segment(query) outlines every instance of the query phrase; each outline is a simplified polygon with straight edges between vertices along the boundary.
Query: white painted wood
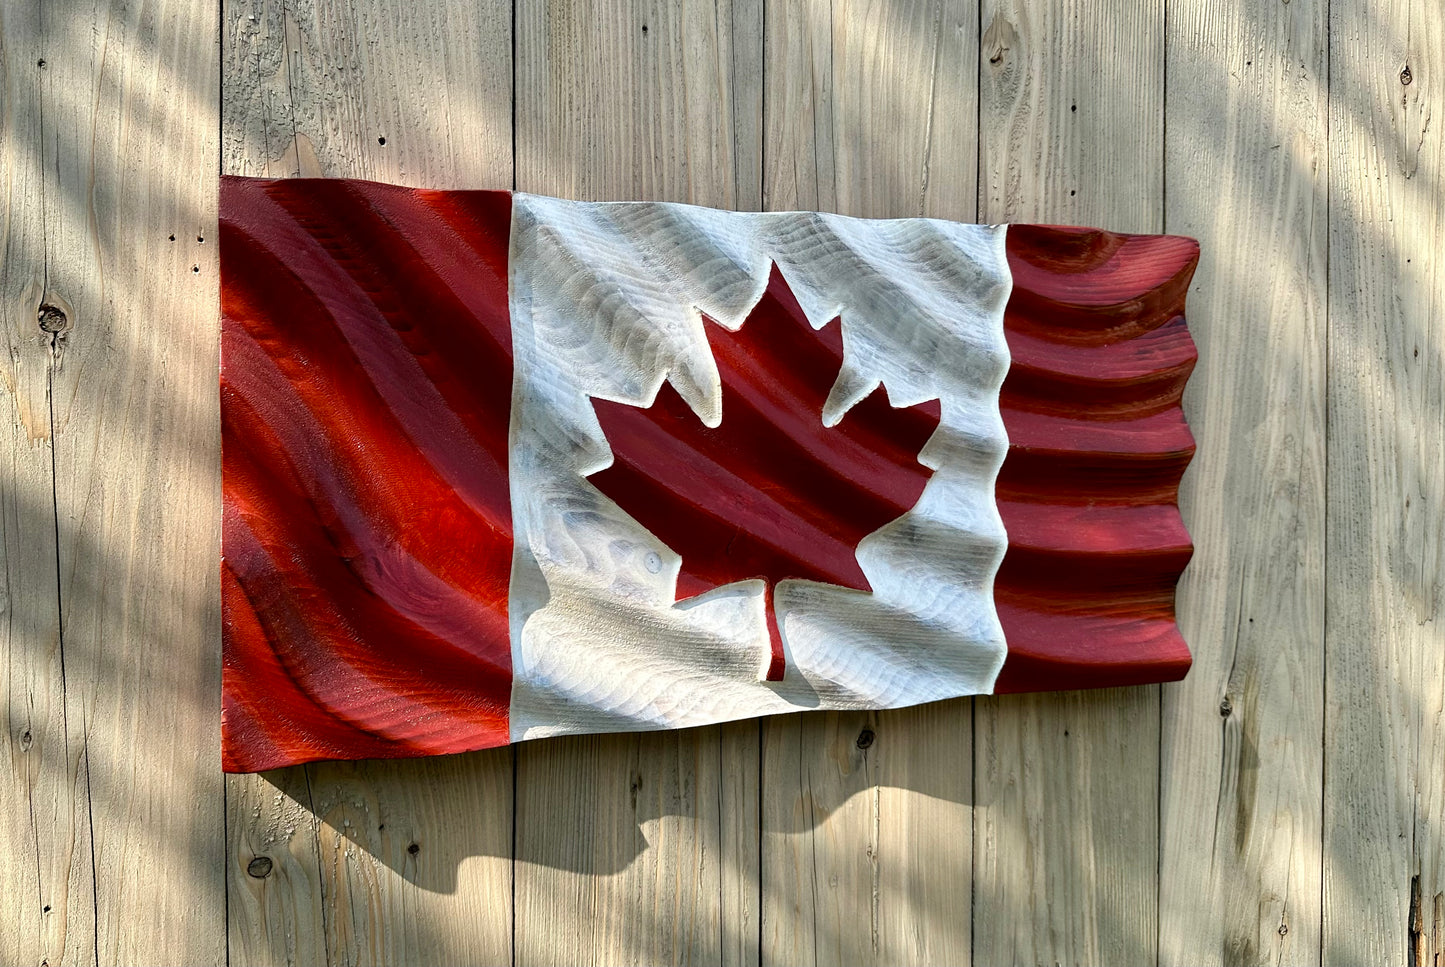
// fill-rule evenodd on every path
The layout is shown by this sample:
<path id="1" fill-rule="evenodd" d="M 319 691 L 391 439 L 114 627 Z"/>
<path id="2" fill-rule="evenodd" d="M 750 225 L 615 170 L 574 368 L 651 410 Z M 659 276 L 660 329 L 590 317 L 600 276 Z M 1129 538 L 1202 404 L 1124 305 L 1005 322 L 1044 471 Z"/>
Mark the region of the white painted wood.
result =
<path id="1" fill-rule="evenodd" d="M 649 203 L 588 204 L 515 194 L 509 277 L 514 349 L 514 409 L 509 459 L 516 549 L 510 608 L 514 642 L 511 723 L 514 738 L 699 725 L 799 708 L 893 707 L 990 690 L 1005 651 L 990 591 L 1006 542 L 992 484 L 1007 445 L 997 394 L 1008 362 L 1001 317 L 1009 288 L 1002 229 L 923 219 L 867 220 L 809 213 L 731 213 L 691 206 Z M 780 581 L 775 596 L 789 667 L 784 682 L 763 682 L 769 651 L 763 581 L 738 581 L 674 607 L 680 556 L 585 480 L 613 462 L 590 398 L 649 406 L 666 379 L 708 426 L 725 422 L 727 406 L 705 333 L 703 314 L 725 329 L 742 329 L 776 264 L 815 329 L 841 319 L 846 357 L 828 401 L 814 419 L 829 426 L 881 383 L 895 406 L 940 399 L 941 425 L 918 459 L 935 470 L 914 509 L 863 539 L 857 557 L 874 590 L 864 594 L 812 582 Z"/>
<path id="2" fill-rule="evenodd" d="M 965 700 L 894 711 L 801 715 L 765 721 L 761 854 L 763 907 L 761 953 L 764 963 L 970 963 L 971 952 L 972 703 Z M 769 209 L 814 209 L 877 217 L 928 216 L 973 222 L 977 214 L 977 4 L 924 0 L 884 4 L 771 2 L 767 16 L 765 195 Z"/>
<path id="3" fill-rule="evenodd" d="M 977 963 L 1153 963 L 1157 955 L 1159 687 L 1143 687 L 975 700 L 975 799 L 974 957 Z M 1158 231 L 1163 227 L 1163 12 L 1160 4 L 1142 0 L 1105 4 L 984 0 L 981 20 L 980 219 L 1097 225 L 1118 231 Z"/>
<path id="4" fill-rule="evenodd" d="M 1383 3 L 1336 0 L 1330 6 L 1328 541 L 1325 679 L 1324 964 L 1401 963 L 1432 965 L 1445 960 L 1445 652 L 1441 607 L 1445 605 L 1445 432 L 1445 326 L 1445 267 L 1438 242 L 1445 229 L 1445 145 L 1440 136 L 1441 95 L 1445 87 L 1445 11 L 1436 3 L 1405 0 Z"/>
<path id="5" fill-rule="evenodd" d="M 1183 404 L 1200 449 L 1182 488 L 1181 507 L 1197 549 L 1178 596 L 1181 629 L 1196 658 L 1187 680 L 1164 688 L 1161 806 L 1160 962 L 1164 964 L 1318 963 L 1319 957 L 1324 609 L 1325 458 L 1326 106 L 1327 4 L 1298 0 L 1264 18 L 1230 16 L 1233 6 L 1205 0 L 1173 0 L 1168 10 L 1167 229 L 1201 242 L 1201 262 L 1189 295 L 1187 319 L 1201 355 Z M 1217 143 L 1218 160 L 1202 164 L 1199 146 Z"/>

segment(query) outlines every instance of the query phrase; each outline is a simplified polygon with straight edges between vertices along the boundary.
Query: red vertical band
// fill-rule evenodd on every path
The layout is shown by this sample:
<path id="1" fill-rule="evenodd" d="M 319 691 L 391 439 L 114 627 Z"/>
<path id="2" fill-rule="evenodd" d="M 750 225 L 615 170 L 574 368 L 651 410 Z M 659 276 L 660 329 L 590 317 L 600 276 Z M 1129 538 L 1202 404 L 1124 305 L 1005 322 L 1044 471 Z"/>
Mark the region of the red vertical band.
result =
<path id="1" fill-rule="evenodd" d="M 1176 680 L 1186 673 L 1191 658 L 1174 620 L 1175 585 L 1193 550 L 1177 508 L 1178 485 L 1195 447 L 1179 403 L 1197 354 L 1183 317 L 1185 295 L 1199 256 L 1195 240 L 1171 236 L 1128 236 L 1092 230 L 1012 225 L 1007 234 L 1007 253 L 1014 284 L 1004 322 L 1013 361 L 1001 394 L 1001 411 L 1011 444 L 997 482 L 998 505 L 1010 542 L 995 584 L 995 599 L 1009 650 L 997 692 L 1096 687 Z"/>
<path id="2" fill-rule="evenodd" d="M 506 470 L 512 358 L 507 283 L 511 196 L 505 192 L 422 192 L 358 182 L 224 179 L 221 186 L 223 492 L 223 765 L 229 771 L 254 771 L 315 759 L 416 756 L 507 744 L 511 673 L 507 613 L 512 521 Z"/>

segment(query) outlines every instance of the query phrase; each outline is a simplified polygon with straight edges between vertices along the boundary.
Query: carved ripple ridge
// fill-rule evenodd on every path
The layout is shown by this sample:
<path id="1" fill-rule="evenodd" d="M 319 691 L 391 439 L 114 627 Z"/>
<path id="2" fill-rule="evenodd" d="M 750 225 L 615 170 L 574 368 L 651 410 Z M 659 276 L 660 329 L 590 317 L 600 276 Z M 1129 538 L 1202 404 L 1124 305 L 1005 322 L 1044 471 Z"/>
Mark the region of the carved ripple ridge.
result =
<path id="1" fill-rule="evenodd" d="M 1010 653 L 995 690 L 1005 692 L 1112 686 L 1175 680 L 1186 674 L 1191 657 L 1175 623 L 1175 588 L 1193 550 L 1178 509 L 1178 485 L 1195 449 L 1180 403 L 1198 354 L 1184 322 L 1184 301 L 1198 258 L 1198 242 L 1184 237 L 1127 235 L 1080 229 L 1012 225 L 1006 247 L 1015 285 L 1003 321 L 1014 360 L 999 399 L 1011 446 L 996 483 L 999 508 L 1009 535 L 1009 548 L 995 582 L 995 594 Z"/>

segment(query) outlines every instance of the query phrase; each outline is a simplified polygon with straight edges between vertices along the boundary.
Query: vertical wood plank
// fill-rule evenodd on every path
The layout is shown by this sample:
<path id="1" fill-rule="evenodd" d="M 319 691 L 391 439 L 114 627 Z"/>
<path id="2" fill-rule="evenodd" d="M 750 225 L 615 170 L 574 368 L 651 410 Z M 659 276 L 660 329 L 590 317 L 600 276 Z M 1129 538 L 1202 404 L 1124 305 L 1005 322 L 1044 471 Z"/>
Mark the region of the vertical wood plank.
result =
<path id="1" fill-rule="evenodd" d="M 972 705 L 965 701 L 877 713 L 810 713 L 765 721 L 762 791 L 762 962 L 833 964 L 970 963 Z M 977 5 L 969 0 L 933 0 L 880 4 L 780 0 L 767 6 L 764 206 L 772 210 L 819 209 L 872 217 L 930 216 L 972 221 L 977 213 Z"/>
<path id="2" fill-rule="evenodd" d="M 95 959 L 94 889 L 83 725 L 68 721 L 61 639 L 52 440 L 51 397 L 57 335 L 45 330 L 64 323 L 41 308 L 60 298 L 47 287 L 48 263 L 76 233 L 56 171 L 58 94 L 50 68 L 58 53 L 70 59 L 86 53 L 67 41 L 66 26 L 37 3 L 0 10 L 0 104 L 0 186 L 0 328 L 6 347 L 0 362 L 4 413 L 0 460 L 0 680 L 5 732 L 0 754 L 0 960 L 7 963 L 90 963 Z M 78 68 L 73 64 L 56 66 L 67 78 Z"/>
<path id="3" fill-rule="evenodd" d="M 1327 255 L 1327 4 L 1308 0 L 1247 10 L 1206 0 L 1170 0 L 1168 6 L 1167 231 L 1199 238 L 1202 258 L 1188 304 L 1189 324 L 1201 354 L 1184 402 L 1199 451 L 1182 490 L 1181 505 L 1198 550 L 1179 592 L 1179 622 L 1196 658 L 1187 680 L 1164 688 L 1161 808 L 1160 963 L 1237 964 L 1317 963 L 1319 959 L 1322 795 L 1325 483 L 1325 346 Z"/>
<path id="4" fill-rule="evenodd" d="M 34 17 L 41 30 L 26 43 L 24 81 L 40 87 L 38 138 L 4 149 L 44 164 L 37 194 L 12 200 L 36 212 L 14 227 L 44 235 L 9 272 L 31 277 L 30 299 L 54 306 L 49 376 L 65 719 L 70 735 L 68 790 L 36 826 L 54 824 L 43 836 L 66 835 L 77 820 L 77 799 L 88 791 L 90 836 L 77 835 L 67 862 L 93 865 L 94 895 L 70 895 L 68 904 L 92 904 L 96 932 L 81 924 L 55 953 L 84 962 L 217 964 L 224 960 L 224 824 L 218 750 L 218 440 L 216 410 L 215 192 L 218 124 L 217 24 L 213 5 L 36 3 L 16 20 Z M 47 858 L 41 891 L 63 891 L 54 858 Z M 49 582 L 38 573 L 24 578 L 38 588 Z M 50 755 L 63 748 L 50 732 Z"/>
<path id="5" fill-rule="evenodd" d="M 510 753 L 506 749 L 401 762 L 329 763 L 310 769 L 311 806 L 319 825 L 318 843 L 326 933 L 324 947 L 332 964 L 466 964 L 509 963 L 511 950 L 511 837 L 512 773 Z"/>
<path id="6" fill-rule="evenodd" d="M 508 962 L 511 958 L 512 753 L 506 749 L 430 760 L 356 764 L 330 763 L 228 780 L 230 948 L 233 959 L 247 963 L 422 963 Z M 360 177 L 440 188 L 505 188 L 511 186 L 511 8 L 501 0 L 472 4 L 427 2 L 350 5 L 320 0 L 227 0 L 223 14 L 223 171 L 237 175 Z"/>
<path id="7" fill-rule="evenodd" d="M 977 69 L 973 59 L 977 44 L 978 6 L 970 0 L 911 0 L 890 4 L 847 3 L 830 5 L 819 0 L 775 0 L 767 7 L 765 120 L 766 119 L 764 202 L 768 210 L 823 210 L 864 217 L 926 216 L 972 221 L 977 213 Z"/>
<path id="8" fill-rule="evenodd" d="M 761 49 L 762 0 L 720 0 L 715 4 L 696 0 L 563 3 L 559 0 L 522 0 L 517 7 L 517 95 L 516 116 L 517 188 L 522 191 L 583 200 L 649 200 L 686 202 L 723 208 L 756 210 L 760 204 Z"/>
<path id="9" fill-rule="evenodd" d="M 720 800 L 719 804 L 721 873 L 720 915 L 722 936 L 721 963 L 726 967 L 757 967 L 759 959 L 761 920 L 761 897 L 759 855 L 760 829 L 760 728 L 758 722 L 746 720 L 722 725 L 719 729 Z"/>
<path id="10" fill-rule="evenodd" d="M 758 735 L 756 722 L 677 732 L 551 739 L 517 748 L 516 963 L 755 963 L 757 955 L 757 807 Z M 527 0 L 517 6 L 517 188 L 569 198 L 682 201 L 728 208 L 756 209 L 760 203 L 760 0 L 594 3 Z"/>
<path id="11" fill-rule="evenodd" d="M 1445 652 L 1441 613 L 1445 600 L 1445 326 L 1445 266 L 1438 241 L 1445 230 L 1445 149 L 1439 131 L 1445 76 L 1445 13 L 1437 2 L 1335 0 L 1331 4 L 1328 486 L 1329 490 L 1326 644 L 1324 963 L 1440 964 L 1445 958 Z"/>
<path id="12" fill-rule="evenodd" d="M 743 873 L 756 856 L 756 833 L 741 854 L 722 852 L 728 827 L 746 824 L 744 817 L 722 811 L 739 805 L 724 787 L 735 782 L 756 786 L 756 730 L 731 735 L 728 740 L 754 749 L 751 761 L 740 749 L 725 757 L 720 729 L 710 728 L 659 733 L 555 739 L 517 749 L 516 938 L 518 964 L 662 964 L 723 962 L 723 953 L 756 950 L 756 879 Z M 728 758 L 747 768 L 738 774 L 723 769 Z M 725 894 L 744 886 L 752 897 Z M 742 939 L 742 928 L 752 925 L 753 937 Z M 725 908 L 740 921 L 723 922 Z"/>
<path id="13" fill-rule="evenodd" d="M 1094 225 L 1117 231 L 1158 232 L 1163 224 L 1163 8 L 1159 0 L 1138 0 L 1102 5 L 1053 0 L 1041 4 L 1010 0 L 983 0 L 981 13 L 979 150 L 981 219 L 1017 221 L 1051 219 L 1061 224 Z"/>
<path id="14" fill-rule="evenodd" d="M 236 964 L 329 964 L 326 910 L 321 891 L 318 823 L 311 801 L 307 772 L 302 766 L 276 771 L 264 777 L 236 775 L 226 776 L 227 844 L 227 930 L 229 959 Z"/>
<path id="15" fill-rule="evenodd" d="M 976 700 L 974 957 L 978 963 L 1154 963 L 1157 955 L 1159 688 L 1149 687 Z M 983 0 L 980 54 L 980 215 L 983 220 L 1094 225 L 1120 231 L 1152 232 L 1163 227 L 1163 9 L 1156 0 L 1100 4 Z"/>
<path id="16" fill-rule="evenodd" d="M 971 856 L 969 702 L 957 701 L 876 713 L 805 713 L 765 722 L 763 793 L 763 962 L 771 964 L 966 964 L 970 962 Z"/>
<path id="17" fill-rule="evenodd" d="M 316 176 L 365 178 L 436 188 L 506 188 L 511 186 L 511 6 L 501 0 L 486 0 L 473 4 L 380 2 L 355 5 L 332 0 L 225 0 L 223 50 L 224 76 L 223 133 L 225 174 L 263 177 Z"/>

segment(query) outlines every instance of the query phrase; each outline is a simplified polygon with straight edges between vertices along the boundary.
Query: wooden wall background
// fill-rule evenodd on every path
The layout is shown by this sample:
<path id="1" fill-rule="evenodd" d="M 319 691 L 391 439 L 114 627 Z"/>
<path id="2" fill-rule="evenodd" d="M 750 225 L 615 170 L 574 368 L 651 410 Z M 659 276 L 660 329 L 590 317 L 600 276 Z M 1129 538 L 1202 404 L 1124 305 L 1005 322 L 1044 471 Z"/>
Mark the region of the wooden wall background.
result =
<path id="1" fill-rule="evenodd" d="M 1445 181 L 1445 15 L 1438 0 L 240 0 L 0 0 L 0 528 L 4 583 L 0 587 L 0 962 L 19 964 L 699 963 L 704 964 L 1441 964 L 1445 954 Z M 860 215 L 1051 221 L 1196 235 L 1204 248 L 1189 307 L 1202 359 L 1185 404 L 1201 445 L 1183 499 L 1198 553 L 1181 589 L 1182 618 L 1197 664 L 1182 685 L 959 702 L 879 715 L 805 715 L 669 734 L 570 739 L 432 761 L 311 767 L 223 780 L 218 766 L 218 484 L 216 187 L 218 174 L 355 176 L 437 187 L 507 187 L 588 199 L 668 199 L 739 208 L 818 208 Z"/>

